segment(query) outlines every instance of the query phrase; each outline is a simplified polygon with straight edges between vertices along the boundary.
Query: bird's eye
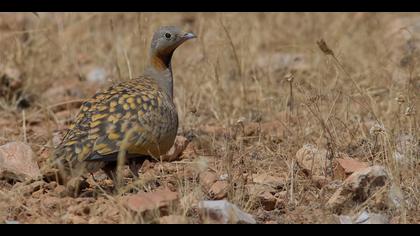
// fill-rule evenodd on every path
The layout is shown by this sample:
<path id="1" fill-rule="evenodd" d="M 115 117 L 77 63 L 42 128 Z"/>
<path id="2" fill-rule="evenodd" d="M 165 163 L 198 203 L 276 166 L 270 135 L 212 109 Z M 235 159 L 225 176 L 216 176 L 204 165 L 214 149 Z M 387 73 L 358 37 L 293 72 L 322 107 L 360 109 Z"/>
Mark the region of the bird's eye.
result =
<path id="1" fill-rule="evenodd" d="M 171 34 L 169 33 L 165 33 L 165 37 L 168 39 L 171 38 Z"/>

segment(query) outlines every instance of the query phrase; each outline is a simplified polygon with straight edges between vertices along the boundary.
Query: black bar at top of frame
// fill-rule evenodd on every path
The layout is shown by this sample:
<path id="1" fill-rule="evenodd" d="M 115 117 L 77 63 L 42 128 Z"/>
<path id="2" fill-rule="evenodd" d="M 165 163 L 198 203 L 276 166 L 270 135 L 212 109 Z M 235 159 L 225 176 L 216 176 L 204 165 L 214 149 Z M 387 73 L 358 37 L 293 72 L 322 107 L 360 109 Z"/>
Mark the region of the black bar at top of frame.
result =
<path id="1" fill-rule="evenodd" d="M 136 12 L 197 12 L 254 12 L 258 11 L 271 12 L 296 12 L 361 12 L 384 12 L 382 11 L 391 12 L 397 11 L 410 12 L 420 10 L 420 4 L 413 0 L 401 0 L 395 1 L 387 0 L 383 1 L 377 0 L 252 0 L 152 0 L 0 0 L 0 7 L 1 11 L 22 11 L 45 12 L 53 11 L 76 12 L 119 12 L 123 11 Z"/>

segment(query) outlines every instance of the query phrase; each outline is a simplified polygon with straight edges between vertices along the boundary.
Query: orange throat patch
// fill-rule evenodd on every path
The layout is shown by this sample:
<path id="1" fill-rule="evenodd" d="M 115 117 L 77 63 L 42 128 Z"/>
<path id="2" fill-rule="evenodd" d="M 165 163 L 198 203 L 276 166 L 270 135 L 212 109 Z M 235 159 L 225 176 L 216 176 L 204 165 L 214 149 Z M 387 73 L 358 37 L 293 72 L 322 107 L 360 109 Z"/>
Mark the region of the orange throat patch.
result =
<path id="1" fill-rule="evenodd" d="M 168 67 L 168 66 L 162 58 L 156 55 L 153 55 L 151 58 L 151 65 L 158 71 L 163 71 L 169 68 Z"/>

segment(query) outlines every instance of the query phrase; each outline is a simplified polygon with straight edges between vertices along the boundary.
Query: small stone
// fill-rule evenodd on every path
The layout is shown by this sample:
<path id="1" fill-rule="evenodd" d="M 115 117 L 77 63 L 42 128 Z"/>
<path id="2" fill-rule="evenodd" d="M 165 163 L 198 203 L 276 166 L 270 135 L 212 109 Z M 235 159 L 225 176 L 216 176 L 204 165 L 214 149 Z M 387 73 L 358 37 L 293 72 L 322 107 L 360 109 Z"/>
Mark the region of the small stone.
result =
<path id="1" fill-rule="evenodd" d="M 254 175 L 253 176 L 253 182 L 258 184 L 265 185 L 269 186 L 276 189 L 281 189 L 284 187 L 285 183 L 285 179 L 279 176 L 276 176 L 263 173 L 264 174 Z"/>
<path id="2" fill-rule="evenodd" d="M 208 171 L 204 171 L 206 172 L 200 173 L 199 180 L 201 184 L 206 191 L 208 191 L 211 187 L 217 180 L 217 176 L 214 172 Z"/>
<path id="3" fill-rule="evenodd" d="M 86 76 L 86 78 L 89 83 L 93 83 L 102 84 L 106 83 L 107 79 L 107 73 L 105 69 L 101 67 L 94 67 L 90 69 Z"/>
<path id="4" fill-rule="evenodd" d="M 143 193 L 139 193 L 139 194 L 122 197 L 123 203 L 130 209 L 136 212 L 143 213 L 149 211 L 158 210 L 163 211 L 167 208 L 175 203 L 178 199 L 178 193 L 165 189 L 163 190 L 158 190 L 154 192 Z"/>
<path id="5" fill-rule="evenodd" d="M 349 158 L 338 158 L 334 160 L 337 164 L 336 168 L 334 170 L 334 177 L 338 178 L 343 180 L 347 178 L 348 176 L 357 171 L 368 167 L 369 165 L 368 163 Z"/>
<path id="6" fill-rule="evenodd" d="M 240 223 L 251 224 L 256 224 L 255 219 L 251 215 L 246 213 L 242 211 L 235 205 L 225 200 L 220 200 L 216 201 L 203 201 L 199 202 L 198 206 L 199 214 L 200 218 L 203 223 L 213 223 L 226 224 L 231 223 L 236 224 Z"/>
<path id="7" fill-rule="evenodd" d="M 275 209 L 276 207 L 277 200 L 271 193 L 267 192 L 264 192 L 258 196 L 258 199 L 260 203 L 266 211 L 271 211 Z"/>
<path id="8" fill-rule="evenodd" d="M 20 222 L 19 221 L 11 220 L 5 220 L 5 224 L 20 224 Z"/>
<path id="9" fill-rule="evenodd" d="M 4 145 L 0 147 L 0 177 L 7 178 L 16 179 L 22 181 L 29 179 L 36 179 L 42 176 L 38 165 L 35 159 L 35 155 L 32 150 L 30 146 L 24 143 L 20 142 L 12 142 Z"/>
<path id="10" fill-rule="evenodd" d="M 43 181 L 36 181 L 30 184 L 18 183 L 13 186 L 13 190 L 20 193 L 23 196 L 28 197 L 32 195 L 36 192 L 42 190 L 43 192 L 43 188 L 45 184 L 45 182 Z"/>
<path id="11" fill-rule="evenodd" d="M 381 214 L 371 213 L 365 211 L 363 212 L 362 212 L 356 220 L 355 223 L 358 224 L 389 224 L 389 218 Z"/>
<path id="12" fill-rule="evenodd" d="M 225 198 L 227 195 L 229 185 L 228 182 L 224 181 L 216 181 L 211 187 L 209 191 L 209 194 L 211 198 L 217 200 Z"/>
<path id="13" fill-rule="evenodd" d="M 338 216 L 339 223 L 342 224 L 353 224 L 352 218 L 350 216 L 346 215 L 342 215 Z"/>
<path id="14" fill-rule="evenodd" d="M 224 181 L 228 180 L 229 176 L 228 174 L 223 174 L 219 176 L 219 180 Z"/>
<path id="15" fill-rule="evenodd" d="M 287 191 L 283 191 L 276 193 L 274 196 L 279 199 L 287 199 L 287 193 L 288 195 Z"/>
<path id="16" fill-rule="evenodd" d="M 328 207 L 337 211 L 341 211 L 345 209 L 350 209 L 356 205 L 361 203 L 368 199 L 377 189 L 385 185 L 389 177 L 384 167 L 380 166 L 372 166 L 355 172 L 351 175 L 344 181 L 342 186 L 334 193 L 327 203 L 327 207 Z"/>
<path id="17" fill-rule="evenodd" d="M 325 149 L 318 149 L 315 145 L 309 144 L 305 144 L 301 149 L 297 151 L 296 156 L 296 160 L 298 164 L 303 170 L 306 174 L 311 175 L 326 176 L 326 171 L 328 168 L 327 163 L 329 163 L 327 160 L 327 150 Z"/>

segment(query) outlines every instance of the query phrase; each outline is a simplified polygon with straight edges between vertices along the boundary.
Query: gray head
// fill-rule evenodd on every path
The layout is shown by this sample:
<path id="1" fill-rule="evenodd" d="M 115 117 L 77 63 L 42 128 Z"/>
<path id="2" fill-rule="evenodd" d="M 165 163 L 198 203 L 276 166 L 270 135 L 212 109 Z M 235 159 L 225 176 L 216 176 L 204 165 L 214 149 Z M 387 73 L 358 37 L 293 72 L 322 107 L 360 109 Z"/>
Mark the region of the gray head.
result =
<path id="1" fill-rule="evenodd" d="M 165 63 L 169 62 L 175 49 L 179 46 L 184 42 L 188 40 L 197 37 L 192 33 L 185 32 L 174 26 L 165 26 L 159 28 L 154 34 L 151 45 L 152 56 L 158 57 L 164 61 Z"/>

